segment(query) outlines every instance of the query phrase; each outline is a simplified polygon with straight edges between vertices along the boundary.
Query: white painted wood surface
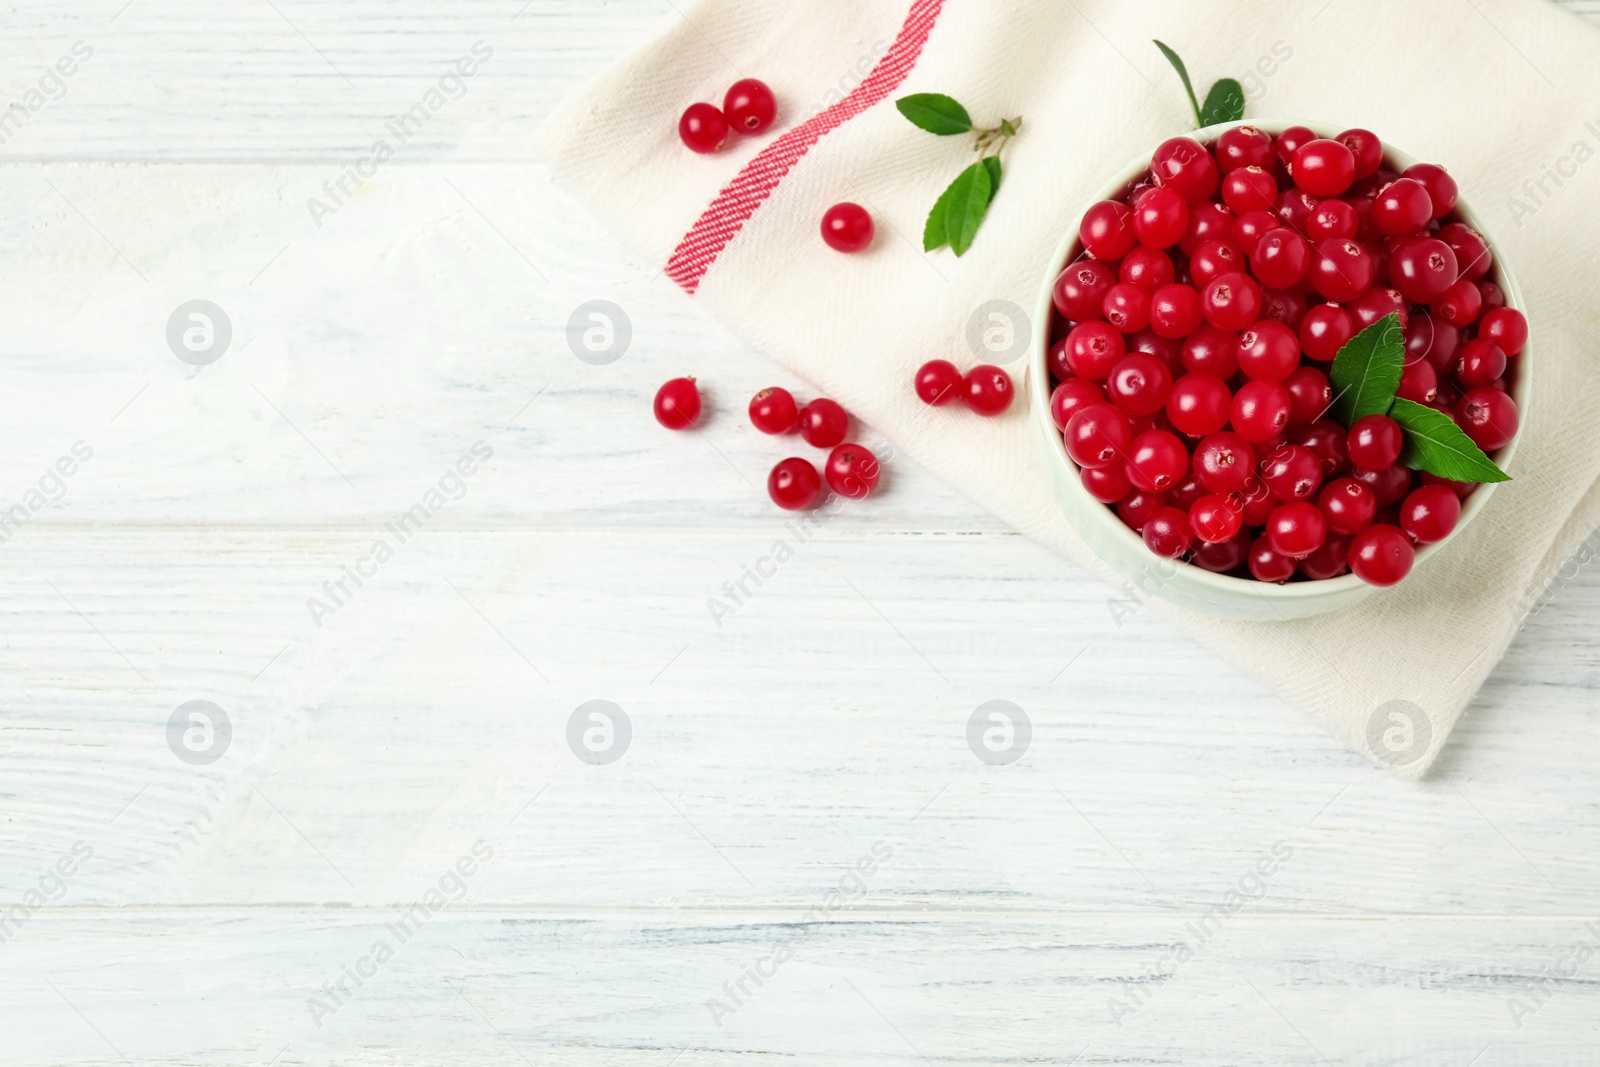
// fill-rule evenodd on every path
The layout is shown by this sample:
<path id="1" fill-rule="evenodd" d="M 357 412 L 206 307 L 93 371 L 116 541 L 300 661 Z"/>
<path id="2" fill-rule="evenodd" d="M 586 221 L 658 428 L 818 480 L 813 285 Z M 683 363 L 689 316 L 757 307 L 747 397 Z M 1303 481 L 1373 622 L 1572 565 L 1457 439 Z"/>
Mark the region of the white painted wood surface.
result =
<path id="1" fill-rule="evenodd" d="M 1 12 L 0 94 L 15 100 L 80 39 L 95 52 L 0 150 L 0 251 L 7 269 L 0 347 L 0 511 L 20 502 L 79 440 L 94 452 L 0 548 L 0 902 L 0 1034 L 4 1064 L 732 1063 L 1600 1064 L 1600 966 L 1573 947 L 1600 944 L 1597 790 L 1600 580 L 1583 568 L 1526 627 L 1426 783 L 1391 780 L 1155 619 L 981 513 L 901 459 L 877 499 L 842 512 L 719 628 L 705 604 L 787 531 L 756 486 L 781 449 L 743 426 L 743 398 L 784 379 L 553 191 L 526 142 L 558 97 L 676 14 L 664 1 L 26 2 Z M 418 137 L 319 230 L 304 205 L 480 39 L 495 53 Z M 478 441 L 494 451 L 451 501 L 319 627 L 306 606 Z M 203 369 L 173 359 L 162 334 L 175 306 L 200 297 L 223 306 L 236 332 L 228 354 Z M 593 297 L 625 306 L 636 338 L 622 362 L 594 368 L 566 351 L 567 315 Z M 232 719 L 233 746 L 209 767 L 180 763 L 165 741 L 171 711 L 191 699 L 214 700 Z M 964 741 L 973 708 L 1011 699 L 1032 719 L 1032 747 L 1009 767 L 980 763 Z M 590 767 L 566 747 L 568 716 L 594 698 L 626 708 L 634 738 L 619 762 Z M 647 417 L 653 386 L 679 372 L 701 375 L 715 407 L 703 436 L 667 437 Z M 386 926 L 443 881 L 453 899 L 379 967 L 369 962 Z M 1183 962 L 1173 952 L 1239 886 L 1252 897 Z M 365 958 L 372 973 L 347 995 L 322 991 Z M 477 842 L 494 855 L 457 881 L 447 874 Z"/>

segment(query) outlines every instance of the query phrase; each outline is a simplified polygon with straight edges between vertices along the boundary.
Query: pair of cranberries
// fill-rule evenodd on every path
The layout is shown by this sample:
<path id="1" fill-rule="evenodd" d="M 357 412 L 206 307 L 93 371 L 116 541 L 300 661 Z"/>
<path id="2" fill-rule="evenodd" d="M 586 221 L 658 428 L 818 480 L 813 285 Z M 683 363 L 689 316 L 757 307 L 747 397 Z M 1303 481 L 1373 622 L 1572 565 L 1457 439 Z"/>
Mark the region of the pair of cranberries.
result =
<path id="1" fill-rule="evenodd" d="M 698 153 L 709 154 L 721 151 L 731 134 L 756 135 L 766 131 L 775 121 L 777 108 L 775 96 L 766 84 L 756 79 L 742 79 L 727 90 L 722 108 L 709 103 L 694 103 L 680 117 L 679 134 L 685 146 Z"/>
<path id="2" fill-rule="evenodd" d="M 773 387 L 759 391 L 749 403 L 749 421 L 764 434 L 781 435 L 796 432 L 811 446 L 830 450 L 821 475 L 813 464 L 804 458 L 792 457 L 780 461 L 768 475 L 768 492 L 772 500 L 785 510 L 802 510 L 812 507 L 819 497 L 824 476 L 830 488 L 849 499 L 863 499 L 875 489 L 880 479 L 880 464 L 872 452 L 859 444 L 845 442 L 850 418 L 843 406 L 828 398 L 817 398 L 800 407 L 788 389 Z M 659 388 L 654 401 L 655 418 L 663 426 L 672 430 L 687 430 L 697 425 L 703 407 L 698 387 L 692 376 L 668 381 Z"/>
<path id="3" fill-rule="evenodd" d="M 1398 315 L 1407 351 L 1398 396 L 1445 412 L 1487 454 L 1506 446 L 1517 431 L 1518 411 L 1510 395 L 1528 327 L 1492 278 L 1493 256 L 1482 236 L 1455 216 L 1457 185 L 1441 167 L 1420 163 L 1397 173 L 1375 134 L 1357 128 L 1326 140 L 1299 126 L 1273 137 L 1249 125 L 1227 129 L 1209 146 L 1182 136 L 1160 145 L 1149 170 L 1121 199 L 1102 201 L 1086 211 L 1078 233 L 1085 252 L 1056 279 L 1049 365 L 1054 386 L 1049 409 L 1087 491 L 1142 535 L 1152 552 L 1222 573 L 1274 582 L 1329 579 L 1349 571 L 1373 585 L 1393 585 L 1410 572 L 1416 547 L 1449 536 L 1474 485 L 1449 482 L 1399 464 L 1405 434 L 1388 416 L 1369 416 L 1346 428 L 1327 416 L 1333 397 L 1327 368 L 1345 342 L 1391 313 Z"/>
<path id="4" fill-rule="evenodd" d="M 959 399 L 972 411 L 984 417 L 998 416 L 1008 410 L 1014 398 L 1014 386 L 1008 374 L 1001 368 L 990 365 L 979 365 L 964 375 L 950 361 L 935 359 L 924 364 L 915 375 L 914 388 L 919 398 L 928 406 L 943 406 Z"/>

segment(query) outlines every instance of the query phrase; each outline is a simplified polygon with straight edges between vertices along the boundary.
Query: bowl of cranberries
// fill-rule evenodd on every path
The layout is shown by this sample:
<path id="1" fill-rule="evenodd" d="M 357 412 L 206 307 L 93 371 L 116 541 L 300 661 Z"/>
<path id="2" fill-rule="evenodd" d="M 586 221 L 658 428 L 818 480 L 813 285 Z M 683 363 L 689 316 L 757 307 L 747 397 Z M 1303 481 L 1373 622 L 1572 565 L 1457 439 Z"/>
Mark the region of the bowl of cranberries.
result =
<path id="1" fill-rule="evenodd" d="M 1144 593 L 1221 615 L 1266 621 L 1310 616 L 1341 608 L 1406 579 L 1413 568 L 1440 552 L 1481 511 L 1517 447 L 1530 386 L 1528 332 L 1521 295 L 1506 263 L 1443 167 L 1419 162 L 1365 130 L 1247 120 L 1169 139 L 1107 184 L 1063 240 L 1044 280 L 1035 321 L 1051 324 L 1034 339 L 1033 419 L 1044 434 L 1063 508 L 1092 549 Z"/>

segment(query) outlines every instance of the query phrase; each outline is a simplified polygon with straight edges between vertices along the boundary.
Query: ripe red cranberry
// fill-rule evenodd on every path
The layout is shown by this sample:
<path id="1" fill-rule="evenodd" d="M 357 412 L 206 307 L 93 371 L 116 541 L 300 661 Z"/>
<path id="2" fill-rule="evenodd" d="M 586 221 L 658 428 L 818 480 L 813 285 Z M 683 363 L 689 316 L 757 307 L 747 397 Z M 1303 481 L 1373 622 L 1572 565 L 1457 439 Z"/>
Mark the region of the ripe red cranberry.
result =
<path id="1" fill-rule="evenodd" d="M 1376 586 L 1387 587 L 1396 584 L 1408 575 L 1414 563 L 1414 549 L 1405 534 L 1395 526 L 1385 524 L 1371 526 L 1353 537 L 1348 561 L 1352 570 L 1361 580 Z"/>
<path id="2" fill-rule="evenodd" d="M 805 510 L 814 504 L 821 490 L 821 478 L 813 465 L 803 458 L 793 457 L 780 461 L 769 474 L 768 483 L 769 496 L 779 507 L 788 510 Z"/>
<path id="3" fill-rule="evenodd" d="M 1242 273 L 1234 272 L 1218 276 L 1205 286 L 1202 295 L 1202 312 L 1207 322 L 1221 330 L 1242 330 L 1257 320 L 1261 307 L 1260 287 L 1255 280 Z"/>
<path id="4" fill-rule="evenodd" d="M 1492 341 L 1479 338 L 1467 342 L 1460 350 L 1456 364 L 1455 377 L 1461 385 L 1468 388 L 1491 385 L 1504 374 L 1507 363 L 1505 353 Z"/>
<path id="5" fill-rule="evenodd" d="M 1142 532 L 1143 539 L 1152 552 L 1163 558 L 1176 559 L 1188 552 L 1193 543 L 1194 535 L 1186 512 L 1176 507 L 1168 505 L 1156 509 L 1145 522 Z"/>
<path id="6" fill-rule="evenodd" d="M 1104 380 L 1125 354 L 1125 343 L 1121 334 L 1105 322 L 1081 322 L 1071 330 L 1067 338 L 1067 363 L 1075 375 L 1095 381 Z"/>
<path id="7" fill-rule="evenodd" d="M 1100 503 L 1109 505 L 1116 504 L 1133 491 L 1121 462 L 1118 461 L 1104 468 L 1080 468 L 1080 480 L 1086 491 Z"/>
<path id="8" fill-rule="evenodd" d="M 1261 283 L 1269 288 L 1282 289 L 1297 285 L 1304 279 L 1311 264 L 1311 251 L 1304 238 L 1289 227 L 1277 227 L 1261 236 L 1250 255 L 1250 266 Z"/>
<path id="9" fill-rule="evenodd" d="M 1135 285 L 1120 282 L 1108 289 L 1102 304 L 1105 320 L 1122 333 L 1134 333 L 1146 327 L 1150 319 L 1151 297 L 1147 291 Z"/>
<path id="10" fill-rule="evenodd" d="M 1192 531 L 1203 543 L 1216 544 L 1232 540 L 1241 530 L 1243 518 L 1243 504 L 1234 494 L 1210 494 L 1200 498 L 1192 504 L 1189 510 L 1189 521 Z"/>
<path id="11" fill-rule="evenodd" d="M 1484 280 L 1479 280 L 1478 285 L 1482 299 L 1482 307 L 1486 313 L 1506 306 L 1506 299 L 1503 290 L 1495 283 Z"/>
<path id="12" fill-rule="evenodd" d="M 1457 184 L 1444 168 L 1435 164 L 1419 163 L 1407 168 L 1403 173 L 1404 178 L 1418 181 L 1428 192 L 1432 208 L 1432 218 L 1443 218 L 1455 208 L 1458 196 Z"/>
<path id="13" fill-rule="evenodd" d="M 1067 340 L 1066 336 L 1060 336 L 1051 345 L 1046 355 L 1047 366 L 1052 377 L 1059 380 L 1069 378 L 1074 376 L 1067 359 Z M 960 372 L 956 371 L 956 381 L 960 380 Z M 946 361 L 931 361 L 935 362 L 948 362 Z"/>
<path id="14" fill-rule="evenodd" d="M 1313 306 L 1308 310 L 1299 327 L 1298 336 L 1303 351 L 1308 358 L 1325 362 L 1332 361 L 1340 350 L 1356 333 L 1352 316 L 1341 307 L 1331 304 Z"/>
<path id="15" fill-rule="evenodd" d="M 1272 495 L 1258 475 L 1252 474 L 1247 480 L 1239 495 L 1243 503 L 1244 527 L 1249 528 L 1257 528 L 1265 525 L 1271 513 L 1280 503 Z"/>
<path id="16" fill-rule="evenodd" d="M 861 499 L 867 497 L 877 487 L 881 471 L 879 462 L 871 451 L 858 444 L 848 443 L 835 447 L 829 455 L 824 468 L 824 474 L 828 485 L 840 495 L 850 499 Z"/>
<path id="17" fill-rule="evenodd" d="M 1134 211 L 1132 223 L 1139 240 L 1150 247 L 1163 249 L 1175 244 L 1183 237 L 1189 222 L 1189 209 L 1185 198 L 1173 188 L 1156 187 L 1144 195 Z"/>
<path id="18" fill-rule="evenodd" d="M 1151 173 L 1158 185 L 1174 190 L 1190 203 L 1197 203 L 1209 199 L 1218 189 L 1219 169 L 1209 151 L 1193 138 L 1180 136 L 1169 139 L 1158 146 L 1152 158 Z"/>
<path id="19" fill-rule="evenodd" d="M 1451 534 L 1459 521 L 1462 508 L 1460 498 L 1450 489 L 1442 485 L 1425 485 L 1410 493 L 1400 506 L 1400 525 L 1402 530 L 1420 544 L 1429 544 L 1443 540 Z"/>
<path id="20" fill-rule="evenodd" d="M 1176 430 L 1191 437 L 1202 437 L 1222 430 L 1230 418 L 1232 396 L 1225 382 L 1211 375 L 1191 373 L 1179 378 L 1171 387 L 1166 404 L 1167 416 Z"/>
<path id="21" fill-rule="evenodd" d="M 1433 206 L 1427 190 L 1419 181 L 1403 177 L 1378 192 L 1374 199 L 1371 214 L 1372 222 L 1382 234 L 1392 237 L 1407 237 L 1421 232 L 1433 216 Z"/>
<path id="22" fill-rule="evenodd" d="M 1406 495 L 1412 484 L 1412 470 L 1398 465 L 1376 470 L 1371 470 L 1355 467 L 1351 469 L 1349 476 L 1373 490 L 1380 508 L 1397 503 Z"/>
<path id="23" fill-rule="evenodd" d="M 1278 322 L 1289 328 L 1291 332 L 1296 331 L 1308 308 L 1308 302 L 1300 287 L 1290 289 L 1263 289 L 1261 319 Z"/>
<path id="24" fill-rule="evenodd" d="M 1293 427 L 1288 438 L 1289 443 L 1303 446 L 1311 450 L 1319 458 L 1324 480 L 1330 479 L 1350 466 L 1345 443 L 1347 435 L 1345 428 L 1334 420 L 1324 418 L 1307 425 Z"/>
<path id="25" fill-rule="evenodd" d="M 1190 562 L 1206 570 L 1216 573 L 1226 573 L 1236 570 L 1246 562 L 1251 537 L 1247 531 L 1242 530 L 1235 538 L 1216 544 L 1208 544 L 1202 541 L 1194 545 L 1191 551 Z"/>
<path id="26" fill-rule="evenodd" d="M 760 134 L 771 126 L 776 116 L 776 100 L 770 88 L 760 80 L 747 78 L 736 82 L 727 92 L 724 103 L 723 112 L 729 124 L 740 133 L 748 135 Z"/>
<path id="27" fill-rule="evenodd" d="M 1330 531 L 1338 535 L 1352 536 L 1371 525 L 1378 510 L 1377 496 L 1370 487 L 1352 478 L 1338 478 L 1323 488 L 1317 502 L 1325 517 Z"/>
<path id="28" fill-rule="evenodd" d="M 1359 419 L 1351 426 L 1347 441 L 1347 450 L 1351 461 L 1356 467 L 1372 470 L 1378 470 L 1392 466 L 1398 461 L 1403 443 L 1403 435 L 1398 423 L 1387 416 L 1374 414 Z"/>
<path id="29" fill-rule="evenodd" d="M 1253 250 L 1264 234 L 1283 225 L 1282 221 L 1274 212 L 1254 211 L 1240 215 L 1234 220 L 1227 237 L 1236 247 L 1249 251 Z"/>
<path id="30" fill-rule="evenodd" d="M 1422 473 L 1422 485 L 1439 485 L 1449 489 L 1459 498 L 1463 500 L 1471 496 L 1478 487 L 1478 483 L 1471 483 L 1457 482 L 1435 476 L 1430 473 Z"/>
<path id="31" fill-rule="evenodd" d="M 1164 251 L 1140 245 L 1131 249 L 1122 259 L 1119 272 L 1120 283 L 1134 285 L 1150 293 L 1175 281 L 1175 270 L 1170 256 Z"/>
<path id="32" fill-rule="evenodd" d="M 752 424 L 763 433 L 774 435 L 789 433 L 795 429 L 798 419 L 798 407 L 791 393 L 779 386 L 760 390 L 750 401 L 748 412 Z"/>
<path id="33" fill-rule="evenodd" d="M 1083 246 L 1098 260 L 1113 261 L 1121 259 L 1133 250 L 1137 242 L 1132 223 L 1133 212 L 1125 203 L 1106 199 L 1097 203 L 1087 210 L 1080 224 L 1079 235 Z"/>
<path id="34" fill-rule="evenodd" d="M 1476 321 L 1480 313 L 1482 297 L 1474 281 L 1466 277 L 1460 277 L 1438 299 L 1432 302 L 1432 312 L 1453 326 L 1466 327 Z"/>
<path id="35" fill-rule="evenodd" d="M 1292 399 L 1280 383 L 1255 380 L 1244 384 L 1234 396 L 1231 412 L 1231 421 L 1234 431 L 1250 443 L 1262 443 L 1274 440 L 1287 427 L 1292 408 Z"/>
<path id="36" fill-rule="evenodd" d="M 1196 448 L 1193 457 L 1193 467 L 1197 480 L 1208 490 L 1219 493 L 1231 493 L 1242 492 L 1253 475 L 1255 460 L 1251 446 L 1238 433 L 1218 432 L 1205 437 Z"/>
<path id="37" fill-rule="evenodd" d="M 1438 374 L 1427 360 L 1417 360 L 1404 366 L 1396 392 L 1396 396 L 1421 404 L 1429 404 L 1438 397 Z"/>
<path id="38" fill-rule="evenodd" d="M 1317 135 L 1305 126 L 1293 126 L 1282 131 L 1276 138 L 1275 147 L 1278 160 L 1286 167 L 1291 166 L 1293 158 L 1300 147 L 1316 139 Z"/>
<path id="39" fill-rule="evenodd" d="M 1346 306 L 1354 321 L 1354 326 L 1357 332 L 1375 324 L 1390 314 L 1396 314 L 1400 328 L 1404 330 L 1409 320 L 1409 305 L 1398 290 L 1385 287 L 1374 287 Z"/>
<path id="40" fill-rule="evenodd" d="M 990 365 L 979 365 L 968 372 L 964 380 L 964 398 L 969 409 L 981 416 L 992 417 L 1002 414 L 1011 406 L 1014 396 L 1014 386 L 1008 374 L 1001 368 Z"/>
<path id="41" fill-rule="evenodd" d="M 1122 410 L 1109 403 L 1100 403 L 1081 408 L 1070 417 L 1064 435 L 1064 443 L 1071 459 L 1082 468 L 1103 468 L 1127 455 L 1132 436 L 1129 418 Z"/>
<path id="42" fill-rule="evenodd" d="M 1057 385 L 1051 396 L 1050 406 L 1052 418 L 1058 430 L 1064 430 L 1068 421 L 1075 412 L 1092 404 L 1105 403 L 1106 398 L 1102 390 L 1093 383 L 1081 378 L 1071 378 Z"/>
<path id="43" fill-rule="evenodd" d="M 1341 199 L 1327 199 L 1320 202 L 1311 214 L 1307 222 L 1306 237 L 1314 242 L 1329 238 L 1356 238 L 1359 230 L 1359 222 L 1356 209 Z"/>
<path id="44" fill-rule="evenodd" d="M 1056 280 L 1053 290 L 1053 303 L 1056 310 L 1069 321 L 1081 323 L 1102 318 L 1104 294 L 1116 283 L 1115 275 L 1106 264 L 1095 260 L 1079 260 L 1066 267 Z"/>
<path id="45" fill-rule="evenodd" d="M 1178 339 L 1162 337 L 1149 326 L 1124 338 L 1127 353 L 1141 352 L 1151 355 L 1165 363 L 1173 374 L 1181 374 L 1183 370 L 1181 355 L 1181 343 Z"/>
<path id="46" fill-rule="evenodd" d="M 1334 578 L 1344 574 L 1348 569 L 1348 554 L 1351 538 L 1330 532 L 1323 545 L 1299 561 L 1298 572 L 1310 580 L 1319 581 Z"/>
<path id="47" fill-rule="evenodd" d="M 1452 368 L 1460 345 L 1460 331 L 1436 316 L 1429 314 L 1412 316 L 1407 331 L 1407 362 L 1413 362 L 1420 358 L 1426 360 L 1436 371 L 1443 372 Z"/>
<path id="48" fill-rule="evenodd" d="M 1165 362 L 1151 355 L 1136 352 L 1127 355 L 1114 366 L 1106 381 L 1106 394 L 1113 403 L 1131 416 L 1148 416 L 1163 408 L 1173 387 L 1172 373 Z"/>
<path id="49" fill-rule="evenodd" d="M 1346 239 L 1326 239 L 1318 244 L 1312 260 L 1309 276 L 1313 286 L 1325 299 L 1337 302 L 1351 302 L 1372 287 L 1375 275 L 1375 265 L 1369 252 L 1358 242 Z"/>
<path id="50" fill-rule="evenodd" d="M 1259 536 L 1251 545 L 1248 554 L 1249 571 L 1259 581 L 1281 584 L 1288 581 L 1295 573 L 1297 564 L 1295 560 L 1274 551 L 1267 536 Z"/>
<path id="51" fill-rule="evenodd" d="M 1389 278 L 1391 283 L 1406 299 L 1419 303 L 1430 303 L 1440 298 L 1459 275 L 1455 256 L 1447 244 L 1435 238 L 1422 237 L 1405 240 L 1399 243 L 1389 257 Z"/>
<path id="52" fill-rule="evenodd" d="M 1260 464 L 1259 475 L 1275 498 L 1285 503 L 1310 499 L 1322 483 L 1321 461 L 1310 449 L 1303 446 L 1285 444 L 1272 451 Z"/>
<path id="53" fill-rule="evenodd" d="M 872 242 L 875 230 L 872 218 L 865 208 L 853 203 L 846 202 L 835 205 L 825 213 L 821 226 L 822 238 L 834 250 L 844 253 L 857 253 L 865 250 Z"/>
<path id="54" fill-rule="evenodd" d="M 1306 232 L 1310 218 L 1318 204 L 1316 197 L 1302 190 L 1292 188 L 1281 191 L 1274 210 L 1283 225 L 1301 234 Z"/>
<path id="55" fill-rule="evenodd" d="M 1315 139 L 1296 148 L 1290 167 L 1291 175 L 1299 188 L 1320 198 L 1341 196 L 1355 179 L 1355 161 L 1352 151 L 1339 141 L 1330 139 Z"/>
<path id="56" fill-rule="evenodd" d="M 1198 246 L 1208 240 L 1219 239 L 1230 240 L 1236 221 L 1235 215 L 1226 206 L 1210 201 L 1204 201 L 1190 206 L 1189 224 L 1178 244 L 1179 250 L 1186 255 L 1191 255 Z"/>
<path id="57" fill-rule="evenodd" d="M 1213 239 L 1201 243 L 1190 257 L 1190 271 L 1195 285 L 1202 287 L 1214 278 L 1224 273 L 1244 271 L 1246 267 L 1245 257 L 1229 240 Z"/>
<path id="58" fill-rule="evenodd" d="M 1272 550 L 1280 555 L 1292 558 L 1303 557 L 1320 547 L 1327 536 L 1326 518 L 1314 504 L 1303 502 L 1281 504 L 1271 512 L 1267 521 L 1265 535 Z"/>
<path id="59" fill-rule="evenodd" d="M 1291 398 L 1290 426 L 1298 426 L 1314 422 L 1326 413 L 1332 402 L 1332 386 L 1327 374 L 1312 366 L 1299 366 L 1281 382 Z"/>
<path id="60" fill-rule="evenodd" d="M 1464 223 L 1456 222 L 1443 225 L 1435 235 L 1449 245 L 1455 254 L 1463 277 L 1475 281 L 1484 277 L 1493 266 L 1494 256 L 1486 241 L 1478 231 Z"/>
<path id="61" fill-rule="evenodd" d="M 1184 337 L 1194 332 L 1202 324 L 1203 302 L 1200 293 L 1192 286 L 1176 283 L 1158 288 L 1151 297 L 1150 312 L 1150 327 L 1158 335 L 1167 338 Z"/>
<path id="62" fill-rule="evenodd" d="M 669 380 L 660 387 L 654 398 L 654 415 L 659 424 L 670 430 L 685 430 L 695 425 L 701 413 L 701 398 L 693 377 L 685 377 Z"/>
<path id="63" fill-rule="evenodd" d="M 848 430 L 849 418 L 844 408 L 832 399 L 820 398 L 813 400 L 799 410 L 799 427 L 801 435 L 806 442 L 814 447 L 831 449 L 844 441 Z"/>
<path id="64" fill-rule="evenodd" d="M 1239 336 L 1236 332 L 1220 330 L 1207 324 L 1201 326 L 1183 340 L 1181 352 L 1184 368 L 1190 373 L 1210 375 L 1224 381 L 1229 379 L 1238 371 L 1237 354 Z"/>
<path id="65" fill-rule="evenodd" d="M 1490 386 L 1480 386 L 1469 391 L 1461 398 L 1456 409 L 1457 420 L 1464 432 L 1484 453 L 1491 453 L 1507 445 L 1515 435 L 1519 425 L 1519 414 L 1515 403 L 1509 395 Z"/>
<path id="66" fill-rule="evenodd" d="M 1352 154 L 1354 165 L 1354 179 L 1359 180 L 1369 177 L 1377 171 L 1382 162 L 1382 144 L 1377 135 L 1368 130 L 1360 128 L 1352 128 L 1338 135 L 1335 139 L 1345 146 Z"/>
<path id="67" fill-rule="evenodd" d="M 1213 147 L 1213 153 L 1221 171 L 1230 171 L 1239 167 L 1253 166 L 1267 168 L 1277 161 L 1271 136 L 1253 126 L 1246 125 L 1230 128 L 1219 135 Z"/>
<path id="68" fill-rule="evenodd" d="M 1238 363 L 1240 369 L 1249 379 L 1280 382 L 1287 378 L 1299 363 L 1300 351 L 1298 339 L 1294 331 L 1282 324 L 1271 320 L 1261 320 L 1252 324 L 1241 333 L 1239 340 Z"/>
<path id="69" fill-rule="evenodd" d="M 1223 200 L 1229 208 L 1240 214 L 1255 210 L 1269 210 L 1274 206 L 1278 192 L 1276 181 L 1270 173 L 1257 166 L 1235 168 L 1223 178 L 1221 186 Z"/>
<path id="70" fill-rule="evenodd" d="M 935 359 L 926 363 L 918 370 L 915 380 L 915 388 L 920 400 L 931 406 L 941 406 L 952 402 L 961 396 L 963 379 L 960 371 L 950 361 Z"/>
<path id="71" fill-rule="evenodd" d="M 1126 461 L 1126 473 L 1134 487 L 1146 492 L 1164 492 L 1177 485 L 1189 468 L 1189 453 L 1179 438 L 1166 430 L 1151 430 L 1140 434 L 1131 440 Z"/>
<path id="72" fill-rule="evenodd" d="M 1117 503 L 1117 511 L 1119 518 L 1134 531 L 1141 531 L 1154 513 L 1161 508 L 1170 506 L 1166 493 L 1145 493 L 1135 490 Z"/>
<path id="73" fill-rule="evenodd" d="M 701 154 L 710 154 L 719 151 L 727 141 L 730 131 L 728 121 L 720 110 L 708 103 L 697 103 L 690 106 L 681 116 L 679 130 L 681 140 L 690 149 Z"/>
<path id="74" fill-rule="evenodd" d="M 1524 315 L 1514 308 L 1500 307 L 1489 311 L 1483 317 L 1479 330 L 1480 338 L 1494 342 L 1509 356 L 1517 356 L 1524 350 L 1528 336 L 1528 326 Z"/>

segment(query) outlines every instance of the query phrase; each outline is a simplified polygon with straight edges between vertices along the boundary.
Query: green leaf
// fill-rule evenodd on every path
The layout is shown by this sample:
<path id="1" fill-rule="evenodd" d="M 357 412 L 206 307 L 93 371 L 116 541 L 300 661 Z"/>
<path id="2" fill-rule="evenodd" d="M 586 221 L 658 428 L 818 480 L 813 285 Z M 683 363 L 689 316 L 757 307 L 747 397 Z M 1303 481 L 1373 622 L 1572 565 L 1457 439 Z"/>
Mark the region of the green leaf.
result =
<path id="1" fill-rule="evenodd" d="M 896 107 L 908 120 L 922 129 L 940 136 L 949 136 L 973 131 L 973 123 L 966 109 L 951 97 L 941 94 L 916 94 L 896 100 Z"/>
<path id="2" fill-rule="evenodd" d="M 961 173 L 945 194 L 949 199 L 946 206 L 945 229 L 952 251 L 959 257 L 969 249 L 986 214 L 993 191 L 989 168 L 981 161 L 971 165 Z"/>
<path id="3" fill-rule="evenodd" d="M 1245 108 L 1245 96 L 1241 85 L 1236 79 L 1224 78 L 1213 84 L 1200 111 L 1198 121 L 1202 127 L 1236 121 L 1243 117 Z"/>
<path id="4" fill-rule="evenodd" d="M 1159 40 L 1152 40 L 1178 73 L 1188 96 L 1196 124 L 1197 129 L 1204 125 L 1201 120 L 1200 106 L 1195 94 L 1185 65 L 1181 58 L 1168 46 Z"/>
<path id="5" fill-rule="evenodd" d="M 1388 415 L 1403 428 L 1405 439 L 1400 460 L 1405 466 L 1454 481 L 1476 483 L 1501 482 L 1511 480 L 1464 432 L 1449 416 L 1433 408 L 1398 397 Z"/>
<path id="6" fill-rule="evenodd" d="M 1391 313 L 1359 333 L 1339 350 L 1330 370 L 1330 379 L 1335 393 L 1331 407 L 1335 418 L 1348 428 L 1357 420 L 1368 415 L 1387 413 L 1394 399 L 1405 362 L 1404 340 L 1397 313 Z"/>
<path id="7" fill-rule="evenodd" d="M 949 241 L 946 226 L 948 206 L 956 187 L 953 183 L 942 193 L 933 206 L 926 221 L 923 238 L 925 251 L 930 252 L 948 245 Z"/>
<path id="8" fill-rule="evenodd" d="M 998 156 L 985 157 L 982 161 L 989 174 L 991 184 L 990 201 L 992 202 L 999 189 L 1002 178 L 1002 165 Z"/>

